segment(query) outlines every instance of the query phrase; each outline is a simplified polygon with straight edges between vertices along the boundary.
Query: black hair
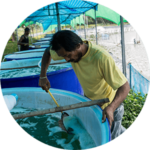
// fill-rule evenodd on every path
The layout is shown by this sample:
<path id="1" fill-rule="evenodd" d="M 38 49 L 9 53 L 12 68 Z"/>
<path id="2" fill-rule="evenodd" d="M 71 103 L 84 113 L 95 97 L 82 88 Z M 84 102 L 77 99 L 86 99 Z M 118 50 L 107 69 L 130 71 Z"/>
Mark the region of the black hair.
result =
<path id="1" fill-rule="evenodd" d="M 25 29 L 25 32 L 31 31 L 30 30 L 27 26 Z"/>
<path id="2" fill-rule="evenodd" d="M 82 40 L 78 35 L 71 31 L 67 30 L 61 30 L 63 31 L 59 31 L 54 34 L 50 42 L 51 48 L 52 50 L 57 51 L 62 47 L 67 51 L 74 51 L 80 42 L 80 44 L 83 44 L 83 41 Z"/>

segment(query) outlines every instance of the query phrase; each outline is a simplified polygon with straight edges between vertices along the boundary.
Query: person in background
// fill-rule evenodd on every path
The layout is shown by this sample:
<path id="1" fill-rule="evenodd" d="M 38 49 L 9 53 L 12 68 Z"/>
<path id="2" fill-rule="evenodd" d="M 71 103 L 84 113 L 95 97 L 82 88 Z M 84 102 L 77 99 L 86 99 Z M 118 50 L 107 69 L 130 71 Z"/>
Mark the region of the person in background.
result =
<path id="1" fill-rule="evenodd" d="M 22 46 L 21 47 L 20 51 L 21 50 L 22 51 L 30 49 L 29 48 L 29 40 L 28 36 L 30 32 L 30 30 L 27 26 L 25 29 L 24 36 L 23 34 L 18 42 L 18 45 Z"/>

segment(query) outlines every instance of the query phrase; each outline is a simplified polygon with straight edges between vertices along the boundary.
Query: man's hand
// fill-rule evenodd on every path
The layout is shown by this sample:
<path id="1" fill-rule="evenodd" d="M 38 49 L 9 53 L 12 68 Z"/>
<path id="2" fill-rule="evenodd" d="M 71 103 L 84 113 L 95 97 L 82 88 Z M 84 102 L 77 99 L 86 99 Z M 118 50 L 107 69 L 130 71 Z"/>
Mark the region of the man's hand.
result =
<path id="1" fill-rule="evenodd" d="M 49 80 L 46 78 L 44 79 L 39 79 L 39 86 L 44 90 L 47 92 L 48 89 L 49 91 L 50 86 L 51 88 Z"/>
<path id="2" fill-rule="evenodd" d="M 24 46 L 29 46 L 29 43 L 25 43 Z"/>
<path id="3" fill-rule="evenodd" d="M 113 109 L 110 105 L 106 107 L 103 111 L 102 123 L 105 122 L 106 118 L 106 116 L 109 122 L 110 128 L 111 130 L 112 123 L 114 120 L 114 110 Z"/>

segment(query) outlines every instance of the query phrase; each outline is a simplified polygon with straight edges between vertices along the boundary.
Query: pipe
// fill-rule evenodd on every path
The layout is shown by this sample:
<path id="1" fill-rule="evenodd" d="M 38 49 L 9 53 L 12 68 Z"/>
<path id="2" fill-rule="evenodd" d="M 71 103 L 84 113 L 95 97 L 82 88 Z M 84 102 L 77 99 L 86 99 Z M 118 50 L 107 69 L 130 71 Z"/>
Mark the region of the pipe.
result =
<path id="1" fill-rule="evenodd" d="M 120 23 L 121 31 L 121 38 L 122 52 L 122 65 L 123 69 L 123 73 L 126 77 L 126 62 L 125 51 L 125 47 L 124 34 L 124 27 L 123 18 L 124 17 L 120 16 L 120 20 L 121 24 Z"/>
<path id="2" fill-rule="evenodd" d="M 132 88 L 132 82 L 131 84 L 132 79 L 130 78 L 132 78 L 131 73 L 131 63 L 129 63 L 129 78 L 130 82 L 129 85 L 130 83 L 130 88 Z"/>
<path id="3" fill-rule="evenodd" d="M 84 28 L 85 38 L 86 40 L 86 35 L 85 24 L 85 12 L 84 15 Z"/>
<path id="4" fill-rule="evenodd" d="M 57 24 L 58 22 L 57 26 L 59 32 L 61 30 L 60 21 L 59 11 L 58 7 L 58 3 L 55 3 L 56 7 L 57 19 Z"/>
<path id="5" fill-rule="evenodd" d="M 41 36 L 40 36 L 42 39 L 42 30 L 41 29 L 42 27 L 40 25 L 40 32 Z"/>
<path id="6" fill-rule="evenodd" d="M 33 43 L 32 41 L 32 37 L 31 30 L 32 32 L 31 25 L 29 25 L 30 31 L 31 41 L 31 45 Z"/>
<path id="7" fill-rule="evenodd" d="M 82 102 L 75 104 L 64 106 L 57 107 L 48 109 L 35 111 L 24 114 L 17 114 L 13 115 L 13 117 L 16 121 L 16 119 L 20 119 L 34 116 L 42 115 L 50 113 L 60 112 L 64 111 L 69 110 L 80 108 L 87 107 L 95 105 L 104 103 L 109 102 L 109 99 L 108 98 L 104 98 L 106 99 L 102 99 L 93 101 Z"/>
<path id="8" fill-rule="evenodd" d="M 80 15 L 79 20 L 80 27 L 79 25 L 80 33 L 80 37 L 81 35 L 81 19 L 80 21 L 81 17 Z"/>
<path id="9" fill-rule="evenodd" d="M 97 26 L 96 13 L 96 5 L 95 8 L 95 24 L 96 36 L 96 44 L 98 45 L 97 32 Z"/>
<path id="10" fill-rule="evenodd" d="M 36 23 L 35 25 L 36 32 L 37 40 L 38 38 L 37 27 Z"/>
<path id="11" fill-rule="evenodd" d="M 17 44 L 19 40 L 18 35 L 18 27 L 16 30 L 17 40 Z M 18 51 L 20 51 L 20 46 L 18 44 Z"/>
<path id="12" fill-rule="evenodd" d="M 88 15 L 87 17 L 87 37 L 88 35 Z"/>

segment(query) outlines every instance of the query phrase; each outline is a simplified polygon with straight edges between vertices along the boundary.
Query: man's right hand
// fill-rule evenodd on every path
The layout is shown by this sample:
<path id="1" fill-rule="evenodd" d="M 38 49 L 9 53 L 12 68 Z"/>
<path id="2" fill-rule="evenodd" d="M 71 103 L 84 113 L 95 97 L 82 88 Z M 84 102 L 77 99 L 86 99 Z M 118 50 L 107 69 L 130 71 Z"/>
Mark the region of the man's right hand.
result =
<path id="1" fill-rule="evenodd" d="M 39 86 L 44 90 L 47 92 L 48 89 L 49 91 L 50 86 L 51 88 L 49 80 L 46 78 L 44 79 L 39 79 Z"/>
<path id="2" fill-rule="evenodd" d="M 24 46 L 29 46 L 29 43 L 25 43 L 27 44 L 24 44 Z"/>

